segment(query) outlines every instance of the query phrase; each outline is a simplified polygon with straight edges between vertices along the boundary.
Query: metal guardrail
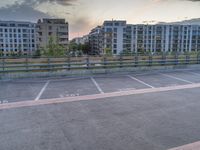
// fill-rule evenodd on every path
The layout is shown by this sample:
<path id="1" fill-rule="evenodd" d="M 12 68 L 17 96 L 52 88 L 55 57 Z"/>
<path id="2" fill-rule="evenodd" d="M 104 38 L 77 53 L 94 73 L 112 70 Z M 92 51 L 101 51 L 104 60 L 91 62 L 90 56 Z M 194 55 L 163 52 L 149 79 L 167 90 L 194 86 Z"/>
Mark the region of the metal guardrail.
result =
<path id="1" fill-rule="evenodd" d="M 185 55 L 165 56 L 161 55 L 163 56 L 128 56 L 106 57 L 88 57 L 72 58 L 68 57 L 60 58 L 52 58 L 48 57 L 42 58 L 28 58 L 30 57 L 22 58 L 9 58 L 1 57 L 0 60 L 0 74 L 18 72 L 46 72 L 65 71 L 73 70 L 96 69 L 108 69 L 113 68 L 134 67 L 157 66 L 166 66 L 183 65 L 196 64 L 200 64 L 200 55 Z"/>

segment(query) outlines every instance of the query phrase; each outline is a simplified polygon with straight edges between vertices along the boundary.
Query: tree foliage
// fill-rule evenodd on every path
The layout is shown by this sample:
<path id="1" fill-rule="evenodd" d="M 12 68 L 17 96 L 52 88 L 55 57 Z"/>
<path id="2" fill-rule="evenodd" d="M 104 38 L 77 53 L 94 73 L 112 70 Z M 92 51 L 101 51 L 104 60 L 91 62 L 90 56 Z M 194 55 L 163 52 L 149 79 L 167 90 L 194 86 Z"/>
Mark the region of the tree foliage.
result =
<path id="1" fill-rule="evenodd" d="M 50 37 L 49 42 L 46 48 L 41 49 L 43 55 L 45 56 L 54 57 L 58 57 L 65 56 L 66 52 L 66 50 L 63 46 L 58 44 L 57 40 L 56 40 L 52 37 Z"/>

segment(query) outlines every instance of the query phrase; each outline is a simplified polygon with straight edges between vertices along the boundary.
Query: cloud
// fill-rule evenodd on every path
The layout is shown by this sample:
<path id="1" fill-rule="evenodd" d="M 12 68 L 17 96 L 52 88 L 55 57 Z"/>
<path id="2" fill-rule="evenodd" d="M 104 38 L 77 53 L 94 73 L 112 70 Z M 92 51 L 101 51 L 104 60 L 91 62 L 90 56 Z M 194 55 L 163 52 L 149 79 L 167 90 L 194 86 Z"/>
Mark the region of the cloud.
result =
<path id="1" fill-rule="evenodd" d="M 46 12 L 41 11 L 43 10 L 38 10 L 37 7 L 41 5 L 46 3 L 55 4 L 61 5 L 67 7 L 65 6 L 70 6 L 75 5 L 75 3 L 79 0 L 24 0 L 20 2 L 16 1 L 14 4 L 7 5 L 3 7 L 0 8 L 0 16 L 1 20 L 19 20 L 36 22 L 39 18 L 50 18 L 55 17 L 51 14 Z M 67 15 L 69 15 L 68 11 L 64 13 Z"/>
<path id="2" fill-rule="evenodd" d="M 43 3 L 54 3 L 66 6 L 70 6 L 75 5 L 75 3 L 78 1 L 76 0 L 25 0 L 21 3 L 27 5 L 35 6 L 39 5 Z"/>
<path id="3" fill-rule="evenodd" d="M 43 17 L 41 18 L 53 17 L 50 14 L 44 13 L 40 11 L 37 10 L 31 6 L 24 4 L 26 3 L 20 3 L 22 4 L 15 2 L 17 3 L 11 4 L 13 5 L 8 5 L 5 7 L 0 8 L 0 16 L 1 20 L 16 20 L 29 21 L 34 22 L 38 20 L 36 19 Z"/>
<path id="4" fill-rule="evenodd" d="M 185 1 L 196 2 L 200 2 L 200 0 L 176 0 L 179 1 Z M 156 3 L 161 2 L 168 1 L 170 0 L 151 0 Z M 171 0 L 171 1 L 172 1 L 173 0 Z"/>
<path id="5" fill-rule="evenodd" d="M 200 0 L 190 0 L 188 1 L 196 2 L 200 2 Z"/>

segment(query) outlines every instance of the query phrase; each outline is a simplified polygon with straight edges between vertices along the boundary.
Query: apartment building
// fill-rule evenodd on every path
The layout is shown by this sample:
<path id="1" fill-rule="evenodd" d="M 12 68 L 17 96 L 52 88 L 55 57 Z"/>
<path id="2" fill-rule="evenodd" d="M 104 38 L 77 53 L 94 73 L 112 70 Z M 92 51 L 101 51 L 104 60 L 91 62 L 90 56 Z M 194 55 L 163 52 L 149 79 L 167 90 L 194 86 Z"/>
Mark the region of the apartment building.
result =
<path id="1" fill-rule="evenodd" d="M 12 54 L 29 55 L 33 54 L 37 49 L 37 44 L 36 39 L 37 41 L 36 34 L 36 24 L 34 23 L 26 22 L 8 21 L 0 21 L 0 49 L 1 55 L 7 56 Z"/>
<path id="2" fill-rule="evenodd" d="M 52 37 L 55 41 L 58 44 L 62 46 L 67 48 L 69 40 L 68 22 L 65 21 L 65 19 L 44 19 L 42 20 L 38 20 L 37 26 L 38 38 L 38 43 L 40 48 L 42 47 L 46 47 L 49 43 L 50 38 Z"/>
<path id="3" fill-rule="evenodd" d="M 106 21 L 104 22 L 102 27 L 103 37 L 103 49 L 106 50 L 106 49 L 110 49 L 113 54 L 118 54 L 125 50 L 126 50 L 126 26 L 126 21 L 117 21 L 111 20 L 113 21 Z"/>
<path id="4" fill-rule="evenodd" d="M 95 27 L 97 28 L 92 29 L 90 33 L 89 34 L 89 42 L 90 52 L 92 55 L 96 55 L 103 54 L 104 50 L 103 49 L 103 36 L 102 27 L 100 26 Z"/>
<path id="5" fill-rule="evenodd" d="M 200 51 L 200 25 L 176 24 L 161 24 L 151 25 L 137 24 L 139 25 L 126 24 L 126 21 L 117 21 L 113 20 L 111 21 L 105 21 L 102 26 L 98 27 L 98 32 L 94 32 L 96 36 L 90 36 L 90 41 L 94 40 L 97 47 L 93 48 L 99 51 L 105 53 L 105 49 L 111 49 L 112 54 L 119 54 L 125 51 L 136 52 L 136 53 L 151 52 L 153 53 L 158 52 L 182 52 Z M 93 35 L 93 32 L 89 33 Z M 104 41 L 100 42 L 97 41 Z"/>
<path id="6" fill-rule="evenodd" d="M 89 36 L 87 35 L 83 35 L 85 36 L 75 38 L 71 40 L 73 42 L 79 45 L 80 44 L 87 44 L 89 41 Z"/>
<path id="7" fill-rule="evenodd" d="M 155 25 L 132 25 L 131 49 L 131 51 L 138 52 L 146 51 L 157 52 L 183 52 L 200 51 L 200 25 L 166 25 L 159 24 Z"/>

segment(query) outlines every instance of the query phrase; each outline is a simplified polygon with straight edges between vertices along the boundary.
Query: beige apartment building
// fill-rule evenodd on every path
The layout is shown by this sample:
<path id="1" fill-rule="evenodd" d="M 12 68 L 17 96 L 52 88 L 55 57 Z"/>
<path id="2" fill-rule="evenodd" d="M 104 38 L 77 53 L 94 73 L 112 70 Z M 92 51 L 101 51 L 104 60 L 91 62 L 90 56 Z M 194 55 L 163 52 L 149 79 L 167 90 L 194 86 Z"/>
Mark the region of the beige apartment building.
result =
<path id="1" fill-rule="evenodd" d="M 38 44 L 40 48 L 42 47 L 46 47 L 49 43 L 50 38 L 52 37 L 55 41 L 56 42 L 62 46 L 67 47 L 69 40 L 69 35 L 68 22 L 65 21 L 65 19 L 42 19 L 38 20 L 37 26 L 38 40 Z"/>

